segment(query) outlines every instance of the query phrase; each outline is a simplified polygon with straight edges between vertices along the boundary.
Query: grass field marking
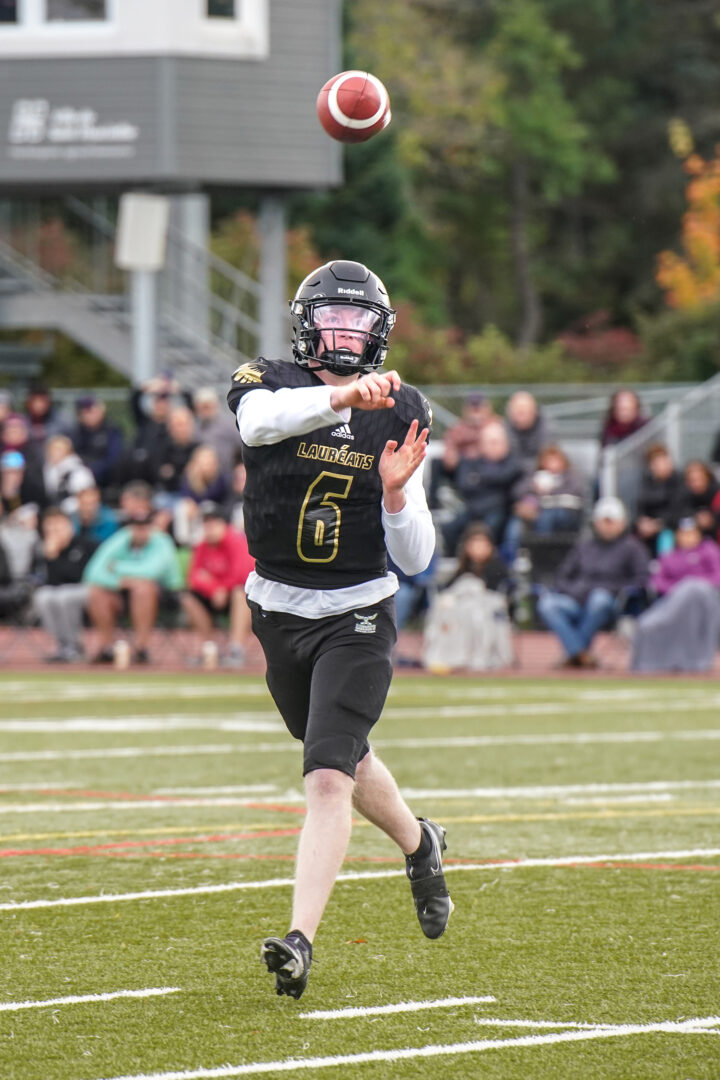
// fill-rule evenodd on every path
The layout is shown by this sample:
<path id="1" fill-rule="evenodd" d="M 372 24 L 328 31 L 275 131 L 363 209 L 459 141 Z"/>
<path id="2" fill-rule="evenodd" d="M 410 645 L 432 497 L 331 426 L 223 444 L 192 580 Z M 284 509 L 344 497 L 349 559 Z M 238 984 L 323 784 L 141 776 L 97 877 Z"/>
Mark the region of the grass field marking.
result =
<path id="1" fill-rule="evenodd" d="M 214 715 L 204 713 L 202 717 L 186 714 L 176 715 L 124 716 L 89 716 L 25 718 L 15 717 L 0 719 L 0 732 L 37 734 L 88 733 L 149 733 L 187 730 L 216 731 L 268 734 L 284 731 L 285 727 L 277 715 L 245 713 L 241 718 L 231 718 L 224 714 Z"/>
<path id="2" fill-rule="evenodd" d="M 181 988 L 175 987 L 165 987 L 161 988 L 149 988 L 138 990 L 126 990 L 86 995 L 75 995 L 36 1001 L 12 1002 L 0 1002 L 0 1012 L 13 1012 L 35 1008 L 42 1008 L 85 1003 L 105 1002 L 119 999 L 136 998 L 147 998 L 172 994 L 181 992 Z"/>
<path id="3" fill-rule="evenodd" d="M 218 824 L 198 826 L 185 825 L 149 828 L 97 829 L 89 830 L 0 834 L 0 843 L 59 840 L 87 839 L 116 836 L 137 836 L 150 835 L 154 837 L 182 833 L 189 835 L 188 842 L 192 842 L 191 834 L 209 835 L 218 830 Z M 267 821 L 260 823 L 231 823 L 222 827 L 224 831 L 246 830 L 247 831 L 267 829 Z"/>
<path id="4" fill-rule="evenodd" d="M 381 1006 L 359 1007 L 351 1007 L 333 1010 L 318 1010 L 299 1014 L 300 1019 L 319 1019 L 324 1020 L 341 1019 L 408 1012 L 414 1012 L 432 1009 L 453 1007 L 484 1003 L 495 1003 L 497 999 L 492 995 L 478 996 L 452 997 L 427 1001 L 413 1002 L 403 1002 Z"/>
<path id="5" fill-rule="evenodd" d="M 86 801 L 61 803 L 28 803 L 0 804 L 0 814 L 18 815 L 27 814 L 53 814 L 82 812 L 87 813 L 105 810 L 122 811 L 142 811 L 187 808 L 238 807 L 258 808 L 256 800 L 229 797 L 193 799 L 166 799 L 110 800 L 99 802 Z"/>
<path id="6" fill-rule="evenodd" d="M 596 743 L 643 743 L 667 740 L 692 741 L 717 741 L 720 737 L 720 729 L 699 729 L 695 731 L 675 732 L 612 732 L 588 733 L 549 733 L 545 735 L 485 735 L 438 738 L 373 739 L 373 745 L 379 749 L 425 750 L 435 748 L 446 749 L 491 746 L 535 745 L 590 745 Z M 83 760 L 114 758 L 130 758 L 241 754 L 290 752 L 299 754 L 297 743 L 283 738 L 273 742 L 234 744 L 165 745 L 142 747 L 111 747 L 61 750 L 13 751 L 0 753 L 0 763 Z"/>
<path id="7" fill-rule="evenodd" d="M 688 731 L 630 731 L 514 734 L 496 734 L 442 737 L 444 736 L 380 739 L 373 739 L 373 746 L 385 749 L 470 748 L 514 746 L 575 745 L 656 743 L 666 741 L 720 741 L 720 729 L 707 728 Z"/>
<path id="8" fill-rule="evenodd" d="M 0 753 L 0 762 L 14 763 L 19 762 L 81 760 L 112 758 L 129 758 L 206 755 L 225 755 L 238 752 L 244 752 L 249 748 L 227 744 L 211 744 L 139 747 L 112 747 L 66 750 L 14 751 Z M 288 746 L 287 740 L 278 741 L 277 750 L 294 749 L 293 745 Z"/>
<path id="9" fill-rule="evenodd" d="M 13 902 L 0 904 L 0 911 L 10 911 L 77 906 L 88 904 L 169 898 L 183 896 L 216 894 L 229 892 L 294 886 L 294 878 L 273 878 L 259 881 L 241 881 L 171 889 L 137 891 L 133 892 Z M 712 858 L 720 856 L 720 848 L 651 852 L 569 856 L 506 860 L 483 863 L 461 863 L 445 866 L 445 873 L 528 869 L 591 865 L 602 863 L 643 863 L 698 858 Z M 343 883 L 406 876 L 405 868 L 376 871 L 347 872 L 337 876 L 336 882 Z"/>
<path id="10" fill-rule="evenodd" d="M 385 1051 L 372 1051 L 356 1054 L 262 1062 L 147 1074 L 136 1074 L 112 1078 L 112 1080 L 218 1080 L 222 1078 L 278 1072 L 288 1072 L 381 1062 L 392 1062 L 422 1058 L 443 1057 L 519 1047 L 538 1047 L 553 1044 L 661 1033 L 674 1034 L 715 1034 L 713 1028 L 720 1023 L 720 1017 L 713 1016 L 678 1022 L 671 1021 L 646 1024 L 631 1024 L 597 1027 L 586 1030 L 571 1030 L 542 1035 L 529 1035 L 506 1039 L 492 1039 L 441 1045 L 436 1044 Z"/>
<path id="11" fill-rule="evenodd" d="M 704 780 L 666 780 L 635 782 L 568 784 L 562 785 L 537 785 L 527 786 L 423 789 L 404 787 L 400 790 L 406 799 L 493 799 L 534 798 L 541 799 L 571 795 L 592 795 L 678 791 L 720 788 L 720 779 L 713 778 Z"/>

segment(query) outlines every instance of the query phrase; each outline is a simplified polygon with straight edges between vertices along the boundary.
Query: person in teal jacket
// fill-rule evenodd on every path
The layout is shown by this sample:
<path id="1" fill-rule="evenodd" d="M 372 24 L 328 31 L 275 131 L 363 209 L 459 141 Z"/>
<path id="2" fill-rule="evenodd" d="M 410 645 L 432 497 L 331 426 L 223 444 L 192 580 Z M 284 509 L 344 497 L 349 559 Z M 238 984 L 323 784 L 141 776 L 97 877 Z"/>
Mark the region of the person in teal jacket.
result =
<path id="1" fill-rule="evenodd" d="M 155 624 L 162 593 L 178 591 L 184 583 L 175 545 L 168 535 L 154 528 L 152 514 L 140 513 L 131 518 L 125 526 L 101 544 L 86 567 L 82 580 L 90 586 L 88 610 L 91 621 L 99 633 L 100 647 L 93 663 L 111 663 L 113 659 L 112 645 L 115 626 L 118 618 L 124 611 L 128 612 L 135 639 L 134 662 L 149 663 L 148 645 L 150 634 Z"/>

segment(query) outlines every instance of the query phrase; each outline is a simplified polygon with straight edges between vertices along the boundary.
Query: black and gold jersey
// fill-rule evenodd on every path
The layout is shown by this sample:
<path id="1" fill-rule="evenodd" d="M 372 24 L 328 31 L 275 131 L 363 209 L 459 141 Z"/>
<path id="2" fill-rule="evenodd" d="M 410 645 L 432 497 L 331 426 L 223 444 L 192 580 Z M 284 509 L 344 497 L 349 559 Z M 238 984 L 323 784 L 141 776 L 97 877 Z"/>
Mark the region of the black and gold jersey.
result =
<path id="1" fill-rule="evenodd" d="M 402 443 L 413 420 L 418 418 L 421 428 L 430 427 L 431 415 L 427 401 L 414 387 L 404 385 L 394 394 L 395 408 L 379 410 L 353 410 L 349 423 L 337 422 L 298 436 L 292 435 L 273 445 L 249 446 L 243 443 L 243 458 L 248 472 L 244 498 L 244 518 L 250 553 L 256 558 L 256 572 L 265 578 L 304 588 L 332 589 L 355 585 L 386 574 L 387 556 L 381 517 L 382 484 L 378 472 L 379 460 L 388 439 Z M 271 390 L 325 385 L 314 373 L 286 361 L 259 359 L 236 370 L 227 402 L 234 414 L 242 397 L 259 388 Z"/>

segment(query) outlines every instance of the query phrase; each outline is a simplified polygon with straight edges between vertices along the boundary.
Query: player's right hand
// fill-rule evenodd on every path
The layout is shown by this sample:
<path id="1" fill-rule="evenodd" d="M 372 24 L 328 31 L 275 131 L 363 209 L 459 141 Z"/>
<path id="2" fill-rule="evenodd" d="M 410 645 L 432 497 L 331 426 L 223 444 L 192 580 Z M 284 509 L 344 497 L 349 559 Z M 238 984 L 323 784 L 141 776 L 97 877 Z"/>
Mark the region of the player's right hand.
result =
<path id="1" fill-rule="evenodd" d="M 387 372 L 372 372 L 361 376 L 353 381 L 342 386 L 334 386 L 330 401 L 331 407 L 336 411 L 347 407 L 365 410 L 374 410 L 394 407 L 395 401 L 391 394 L 400 389 L 401 381 L 399 374 L 394 370 Z"/>

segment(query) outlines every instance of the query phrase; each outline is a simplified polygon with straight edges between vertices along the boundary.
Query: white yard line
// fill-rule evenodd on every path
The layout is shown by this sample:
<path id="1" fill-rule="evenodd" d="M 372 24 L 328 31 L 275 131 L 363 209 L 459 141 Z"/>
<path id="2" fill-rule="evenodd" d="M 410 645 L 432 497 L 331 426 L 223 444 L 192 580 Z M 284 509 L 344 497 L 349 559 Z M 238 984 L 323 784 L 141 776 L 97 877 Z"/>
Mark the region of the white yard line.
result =
<path id="1" fill-rule="evenodd" d="M 183 714 L 173 715 L 122 716 L 114 717 L 88 715 L 65 718 L 50 717 L 26 718 L 13 717 L 0 720 L 0 732 L 30 734 L 89 732 L 105 733 L 122 732 L 149 732 L 191 730 L 233 731 L 245 733 L 274 733 L 286 730 L 283 723 L 276 714 L 259 713 L 243 713 L 240 718 L 204 714 L 200 716 Z"/>
<path id="2" fill-rule="evenodd" d="M 13 1012 L 35 1008 L 42 1008 L 84 1003 L 105 1002 L 119 999 L 134 998 L 147 998 L 172 994 L 180 992 L 180 988 L 174 987 L 165 987 L 163 988 L 150 988 L 138 990 L 125 990 L 105 993 L 85 995 L 74 995 L 50 999 L 35 1001 L 0 1003 L 0 1012 Z"/>
<path id="3" fill-rule="evenodd" d="M 661 731 L 527 734 L 385 739 L 373 740 L 373 746 L 379 749 L 423 750 L 436 748 L 443 749 L 525 745 L 530 746 L 652 743 L 667 741 L 714 742 L 720 740 L 720 729 L 699 729 L 682 731 Z M 90 748 L 86 749 L 14 751 L 0 753 L 0 763 L 40 761 L 80 760 L 100 758 L 139 758 L 149 756 L 213 755 L 292 752 L 298 752 L 298 743 L 286 738 L 271 742 L 235 744 L 212 744 Z M 222 730 L 232 730 L 228 725 Z"/>
<path id="4" fill-rule="evenodd" d="M 546 733 L 424 737 L 387 739 L 373 739 L 373 746 L 380 748 L 415 749 L 438 748 L 510 746 L 517 745 L 537 746 L 554 745 L 574 745 L 644 743 L 653 743 L 667 741 L 720 741 L 720 729 L 698 729 L 671 731 L 623 731 L 599 732 Z"/>
<path id="5" fill-rule="evenodd" d="M 539 785 L 525 786 L 434 789 L 402 788 L 402 793 L 405 798 L 420 799 L 516 799 L 539 799 L 577 795 L 602 795 L 607 794 L 668 792 L 673 791 L 687 791 L 720 788 L 720 779 L 706 779 L 708 780 L 664 781 L 571 784 L 563 785 Z"/>
<path id="6" fill-rule="evenodd" d="M 464 1006 L 475 1004 L 496 1002 L 495 996 L 478 996 L 455 997 L 417 1002 L 404 1002 L 382 1006 L 364 1007 L 351 1007 L 334 1010 L 319 1010 L 298 1014 L 301 1019 L 320 1019 L 324 1020 L 337 1019 L 422 1011 L 431 1009 Z"/>
<path id="7" fill-rule="evenodd" d="M 221 1078 L 277 1072 L 290 1072 L 378 1062 L 392 1062 L 425 1058 L 454 1056 L 517 1047 L 537 1047 L 554 1044 L 659 1033 L 678 1034 L 715 1034 L 708 1029 L 720 1024 L 720 1017 L 706 1017 L 687 1021 L 598 1027 L 588 1030 L 572 1030 L 543 1035 L 529 1035 L 506 1039 L 491 1039 L 470 1042 L 407 1048 L 345 1055 L 263 1062 L 146 1074 L 136 1074 L 113 1078 L 113 1080 L 217 1080 Z"/>
<path id="8" fill-rule="evenodd" d="M 85 760 L 111 758 L 129 759 L 151 757 L 209 755 L 216 756 L 239 753 L 244 754 L 253 750 L 265 750 L 269 752 L 296 750 L 297 744 L 287 738 L 274 744 L 260 744 L 254 747 L 250 745 L 214 744 L 120 747 L 112 747 L 63 750 L 15 751 L 0 753 L 0 763 L 44 761 Z"/>
<path id="9" fill-rule="evenodd" d="M 0 804 L 0 815 L 47 814 L 78 813 L 87 813 L 111 810 L 124 812 L 133 811 L 161 811 L 167 809 L 190 808 L 237 807 L 255 806 L 261 800 L 227 796 L 226 797 L 180 798 L 134 798 L 123 800 L 113 800 L 93 801 L 89 799 L 76 801 L 60 802 Z M 274 802 L 277 800 L 264 798 L 263 802 Z M 299 795 L 297 801 L 301 801 Z"/>
<path id="10" fill-rule="evenodd" d="M 401 788 L 402 794 L 406 799 L 455 800 L 487 799 L 499 801 L 560 799 L 566 805 L 605 805 L 611 803 L 672 802 L 671 792 L 713 790 L 720 788 L 720 779 L 679 781 L 667 780 L 640 782 L 599 783 L 477 788 Z M 101 808 L 122 809 L 177 807 L 238 806 L 268 803 L 303 804 L 305 796 L 297 789 L 279 792 L 273 784 L 263 785 L 238 785 L 156 789 L 152 795 L 185 795 L 185 798 L 167 799 L 138 798 L 133 800 L 92 802 L 93 796 L 70 803 L 30 803 L 0 804 L 0 813 L 61 812 L 65 810 L 96 810 Z M 74 794 L 79 784 L 68 785 L 66 779 L 55 783 L 50 780 L 31 784 L 0 784 L 0 794 L 44 790 Z M 253 798 L 232 798 L 233 793 L 244 794 Z"/>
<path id="11" fill-rule="evenodd" d="M 590 855 L 574 855 L 480 863 L 454 864 L 445 867 L 445 873 L 511 871 L 524 869 L 592 865 L 605 863 L 665 861 L 712 858 L 720 856 L 720 848 L 697 848 L 680 850 Z M 293 878 L 274 878 L 257 881 L 244 881 L 171 889 L 156 890 L 13 902 L 0 904 L 0 911 L 10 911 L 77 906 L 90 904 L 214 894 L 269 888 L 291 887 L 294 883 Z M 338 875 L 336 881 L 340 883 L 353 883 L 358 881 L 405 877 L 403 868 L 377 871 L 348 872 Z"/>

